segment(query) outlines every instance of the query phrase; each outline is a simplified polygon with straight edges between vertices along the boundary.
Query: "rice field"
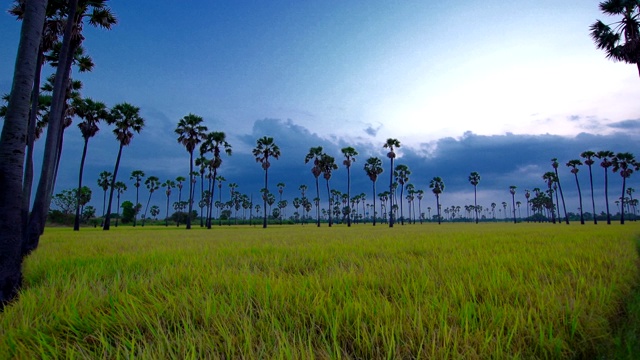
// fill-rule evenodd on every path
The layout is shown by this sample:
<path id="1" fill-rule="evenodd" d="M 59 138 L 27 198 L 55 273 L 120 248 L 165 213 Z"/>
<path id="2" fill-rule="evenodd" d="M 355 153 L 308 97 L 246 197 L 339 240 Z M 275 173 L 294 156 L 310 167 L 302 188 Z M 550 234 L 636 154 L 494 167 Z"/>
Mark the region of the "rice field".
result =
<path id="1" fill-rule="evenodd" d="M 629 316 L 629 304 L 640 284 L 638 246 L 639 225 L 631 222 L 626 226 L 526 224 L 430 224 L 389 227 L 357 224 L 351 227 L 275 226 L 265 229 L 244 226 L 186 230 L 160 227 L 117 228 L 107 232 L 90 228 L 75 232 L 65 228 L 47 228 L 38 250 L 25 262 L 25 284 L 19 300 L 0 314 L 0 358 L 176 358 L 395 359 L 610 358 L 615 350 L 631 358 L 635 349 L 624 347 L 619 329 Z"/>

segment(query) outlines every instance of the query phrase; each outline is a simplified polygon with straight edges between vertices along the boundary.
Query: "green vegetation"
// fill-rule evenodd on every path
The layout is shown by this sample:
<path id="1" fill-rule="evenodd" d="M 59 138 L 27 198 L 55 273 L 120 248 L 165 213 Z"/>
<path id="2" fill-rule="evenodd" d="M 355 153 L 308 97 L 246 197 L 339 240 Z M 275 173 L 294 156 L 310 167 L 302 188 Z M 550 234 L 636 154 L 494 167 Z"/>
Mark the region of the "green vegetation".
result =
<path id="1" fill-rule="evenodd" d="M 542 224 L 453 224 L 413 226 L 397 228 L 358 226 L 357 232 L 342 225 L 331 228 L 312 226 L 259 228 L 229 226 L 210 230 L 155 227 L 128 227 L 109 232 L 88 228 L 79 233 L 63 228 L 48 228 L 38 249 L 25 262 L 25 283 L 18 301 L 0 313 L 0 354 L 20 358 L 119 357 L 152 358 L 427 358 L 593 358 L 601 355 L 625 358 L 637 350 L 638 325 L 629 319 L 639 319 L 637 225 L 631 222 L 625 227 L 573 226 Z"/>

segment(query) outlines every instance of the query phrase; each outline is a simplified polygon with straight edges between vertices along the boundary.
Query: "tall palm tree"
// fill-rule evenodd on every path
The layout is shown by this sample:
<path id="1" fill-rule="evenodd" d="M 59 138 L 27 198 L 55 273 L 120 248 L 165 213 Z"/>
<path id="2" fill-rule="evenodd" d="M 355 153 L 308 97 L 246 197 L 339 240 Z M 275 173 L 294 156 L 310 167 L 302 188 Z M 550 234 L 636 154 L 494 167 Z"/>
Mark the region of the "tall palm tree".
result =
<path id="1" fill-rule="evenodd" d="M 548 186 L 549 197 L 551 198 L 551 201 L 553 201 L 552 194 L 553 194 L 553 190 L 552 188 L 557 178 L 554 172 L 546 172 L 542 177 L 546 182 Z M 552 221 L 555 225 L 556 220 L 555 219 L 555 210 L 552 204 L 550 210 L 551 211 Z"/>
<path id="2" fill-rule="evenodd" d="M 629 200 L 628 205 L 632 206 L 633 210 L 634 220 L 635 221 L 636 212 L 635 207 L 635 203 L 637 199 L 633 199 L 633 197 L 632 195 L 635 191 L 635 189 L 630 187 L 629 186 L 626 190 L 627 195 L 629 195 Z"/>
<path id="3" fill-rule="evenodd" d="M 316 187 L 316 196 L 319 200 L 320 197 L 319 190 L 319 178 L 321 171 L 318 165 L 321 157 L 323 153 L 323 148 L 320 146 L 316 147 L 311 147 L 308 154 L 305 157 L 305 164 L 309 162 L 309 161 L 313 159 L 313 167 L 311 170 L 312 174 L 314 175 Z M 317 226 L 320 227 L 320 216 L 319 201 L 316 204 Z"/>
<path id="4" fill-rule="evenodd" d="M 419 211 L 420 224 L 422 224 L 423 218 L 424 218 L 421 209 L 421 202 L 424 196 L 424 190 L 420 189 L 416 191 L 416 196 L 418 199 Z"/>
<path id="5" fill-rule="evenodd" d="M 160 188 L 161 184 L 159 178 L 155 176 L 149 176 L 144 182 L 148 190 L 149 194 L 148 200 L 145 209 L 142 219 L 142 225 L 144 228 L 146 217 L 146 215 L 149 208 L 151 198 L 154 192 Z"/>
<path id="6" fill-rule="evenodd" d="M 331 156 L 323 153 L 318 163 L 318 166 L 321 171 L 326 182 L 327 193 L 329 202 L 329 217 L 328 226 L 331 227 L 332 225 L 332 211 L 333 197 L 331 196 L 331 192 L 329 182 L 331 178 L 333 171 L 338 169 L 338 167 L 335 163 L 335 159 Z"/>
<path id="7" fill-rule="evenodd" d="M 220 213 L 222 206 L 222 190 L 221 192 L 222 185 L 226 180 L 227 179 L 222 176 L 219 175 L 215 177 L 215 179 L 218 183 L 219 197 L 219 201 L 217 202 L 221 205 L 218 208 L 217 214 L 219 221 L 219 226 L 221 226 L 221 218 Z M 210 229 L 210 226 L 207 227 Z"/>
<path id="8" fill-rule="evenodd" d="M 121 196 L 127 189 L 127 187 L 125 183 L 121 181 L 117 181 L 114 185 L 116 189 L 117 203 L 117 209 L 116 213 L 118 214 L 118 218 L 117 216 L 116 219 L 115 227 L 118 227 L 118 224 L 120 216 L 119 210 L 120 208 L 120 202 Z"/>
<path id="9" fill-rule="evenodd" d="M 404 225 L 403 206 L 403 202 L 402 202 L 405 185 L 409 180 L 409 176 L 411 173 L 408 166 L 403 164 L 400 164 L 395 167 L 394 172 L 394 176 L 396 180 L 400 186 L 401 191 L 400 196 L 400 215 L 401 225 Z"/>
<path id="10" fill-rule="evenodd" d="M 186 229 L 191 229 L 191 215 L 193 207 L 194 188 L 193 187 L 193 153 L 197 145 L 205 139 L 207 127 L 202 125 L 203 119 L 202 117 L 192 114 L 188 114 L 179 120 L 175 132 L 178 136 L 177 141 L 184 146 L 189 154 L 189 172 L 190 176 L 189 187 L 188 214 L 186 221 Z"/>
<path id="11" fill-rule="evenodd" d="M 377 225 L 376 224 L 375 208 L 376 196 L 376 182 L 379 175 L 383 173 L 382 160 L 376 157 L 371 157 L 367 159 L 363 169 L 372 182 L 373 192 L 372 191 L 373 203 L 373 209 L 374 207 L 373 216 L 373 226 Z"/>
<path id="12" fill-rule="evenodd" d="M 579 159 L 575 159 L 567 162 L 566 165 L 567 167 L 571 167 L 571 173 L 573 173 L 575 177 L 578 193 L 579 197 L 580 217 L 581 224 L 584 225 L 584 221 L 583 208 L 581 190 L 579 183 L 578 177 L 577 175 L 579 171 L 578 166 L 582 166 L 584 164 Z"/>
<path id="13" fill-rule="evenodd" d="M 202 215 L 204 206 L 210 207 L 211 203 L 209 198 L 205 199 L 205 193 L 204 186 L 205 182 L 204 179 L 207 168 L 211 168 L 209 165 L 209 161 L 201 152 L 199 157 L 195 158 L 195 166 L 199 167 L 198 174 L 200 175 L 201 189 L 201 201 L 199 202 L 200 214 L 200 227 L 204 227 L 204 216 Z M 208 177 L 209 183 L 209 187 L 212 181 L 211 172 L 210 172 Z"/>
<path id="14" fill-rule="evenodd" d="M 350 147 L 345 147 L 340 150 L 345 158 L 343 162 L 347 170 L 347 195 L 350 200 L 350 194 L 351 183 L 350 174 L 350 167 L 356 160 L 355 156 L 359 154 L 354 148 L 349 146 Z M 348 209 L 347 214 L 347 222 L 349 228 L 351 225 L 351 213 L 353 209 L 347 205 Z"/>
<path id="15" fill-rule="evenodd" d="M 165 226 L 168 227 L 169 214 L 170 202 L 170 197 L 172 190 L 176 185 L 174 181 L 172 180 L 165 180 L 167 181 L 163 182 L 161 186 L 165 188 L 165 193 L 167 197 L 166 208 Z"/>
<path id="16" fill-rule="evenodd" d="M 387 156 L 390 160 L 390 182 L 389 189 L 391 195 L 389 197 L 389 227 L 393 227 L 394 222 L 393 213 L 393 197 L 394 192 L 393 185 L 393 179 L 394 159 L 396 158 L 396 154 L 394 150 L 401 146 L 400 142 L 396 139 L 388 138 L 383 147 L 389 149 Z"/>
<path id="17" fill-rule="evenodd" d="M 207 134 L 200 148 L 200 152 L 203 154 L 212 153 L 213 156 L 209 163 L 210 169 L 212 172 L 211 177 L 213 181 L 209 186 L 209 205 L 207 213 L 207 228 L 211 229 L 212 208 L 215 184 L 220 178 L 224 181 L 227 181 L 223 178 L 218 176 L 218 170 L 223 162 L 221 155 L 223 152 L 230 156 L 232 153 L 232 147 L 226 140 L 226 133 L 214 131 Z"/>
<path id="18" fill-rule="evenodd" d="M 84 142 L 80 165 L 78 187 L 77 196 L 78 194 L 78 200 L 81 193 L 83 173 L 89 139 L 96 135 L 99 130 L 98 124 L 102 120 L 106 120 L 109 114 L 106 105 L 101 102 L 96 102 L 89 98 L 78 101 L 75 105 L 75 115 L 84 120 L 77 125 L 80 129 Z M 74 223 L 74 231 L 78 231 L 80 224 L 80 201 L 76 201 L 76 211 Z"/>
<path id="19" fill-rule="evenodd" d="M 439 199 L 440 194 L 444 191 L 445 186 L 444 182 L 441 177 L 434 177 L 430 182 L 429 186 L 436 197 L 437 205 L 436 203 L 437 210 L 438 224 L 441 224 L 441 210 Z"/>
<path id="20" fill-rule="evenodd" d="M 139 115 L 140 109 L 128 103 L 122 103 L 114 106 L 111 110 L 110 115 L 107 121 L 108 125 L 115 125 L 113 132 L 120 144 L 112 179 L 112 184 L 109 199 L 108 208 L 104 224 L 103 230 L 109 230 L 110 226 L 110 217 L 111 205 L 114 189 L 113 185 L 116 181 L 122 153 L 123 147 L 129 145 L 135 133 L 140 133 L 145 124 L 144 119 Z"/>
<path id="21" fill-rule="evenodd" d="M 599 20 L 590 26 L 592 40 L 596 43 L 597 48 L 605 51 L 607 58 L 614 60 L 636 65 L 640 76 L 640 5 L 637 0 L 605 0 L 599 4 L 600 9 L 606 16 L 618 16 L 623 19 L 608 25 Z"/>
<path id="22" fill-rule="evenodd" d="M 580 156 L 585 159 L 584 163 L 588 166 L 589 171 L 590 185 L 591 192 L 592 206 L 594 224 L 597 224 L 597 216 L 595 208 L 595 201 L 594 196 L 593 185 L 592 166 L 594 163 L 593 157 L 595 157 L 596 153 L 592 151 L 583 151 Z"/>
<path id="23" fill-rule="evenodd" d="M 134 180 L 134 185 L 136 188 L 136 200 L 135 207 L 136 211 L 134 213 L 134 219 L 133 226 L 136 227 L 138 211 L 137 210 L 138 209 L 140 205 L 139 200 L 139 188 L 142 184 L 142 180 L 145 176 L 145 175 L 144 171 L 140 170 L 135 170 L 131 172 L 130 180 Z"/>
<path id="24" fill-rule="evenodd" d="M 622 193 L 620 199 L 622 207 L 620 223 L 624 224 L 625 216 L 624 205 L 626 185 L 626 179 L 630 177 L 634 170 L 638 168 L 635 158 L 632 153 L 627 152 L 622 153 L 618 153 L 613 157 L 612 162 L 612 172 L 619 172 L 621 176 L 623 181 L 622 188 Z"/>
<path id="25" fill-rule="evenodd" d="M 479 221 L 478 215 L 477 200 L 477 186 L 479 183 L 481 178 L 478 172 L 472 171 L 474 172 L 471 172 L 468 179 L 470 183 L 474 186 L 474 201 L 475 219 L 477 225 Z"/>
<path id="26" fill-rule="evenodd" d="M 265 136 L 257 140 L 257 144 L 252 152 L 257 162 L 261 163 L 262 168 L 264 169 L 265 173 L 264 189 L 268 190 L 268 170 L 270 166 L 269 158 L 271 157 L 277 160 L 281 155 L 280 149 L 279 148 L 274 141 L 274 138 Z M 263 195 L 264 205 L 264 209 L 265 209 L 263 221 L 263 228 L 267 228 L 267 214 L 266 210 L 267 206 L 267 197 Z"/>
<path id="27" fill-rule="evenodd" d="M 615 156 L 613 152 L 608 150 L 603 150 L 597 152 L 595 156 L 599 159 L 602 160 L 600 165 L 604 168 L 605 191 L 605 201 L 607 216 L 607 224 L 611 225 L 611 220 L 609 207 L 608 192 L 608 168 L 612 166 L 612 158 Z"/>
<path id="28" fill-rule="evenodd" d="M 510 193 L 512 197 L 513 216 L 514 224 L 517 223 L 516 216 L 515 197 L 516 189 L 517 187 L 513 185 L 512 184 L 509 188 Z"/>
<path id="29" fill-rule="evenodd" d="M 556 176 L 555 183 L 557 184 L 562 202 L 563 210 L 565 216 L 565 220 L 566 224 L 569 224 L 569 220 L 568 215 L 566 210 L 566 206 L 559 178 L 558 169 L 559 164 L 556 157 L 551 159 L 552 163 L 552 168 L 553 166 L 554 170 Z"/>
<path id="30" fill-rule="evenodd" d="M 108 191 L 111 184 L 112 175 L 111 172 L 105 171 L 104 171 L 99 174 L 99 177 L 97 181 L 99 187 L 103 189 L 103 210 L 102 214 L 103 220 L 104 222 L 105 215 L 106 201 L 106 197 L 107 191 Z"/>

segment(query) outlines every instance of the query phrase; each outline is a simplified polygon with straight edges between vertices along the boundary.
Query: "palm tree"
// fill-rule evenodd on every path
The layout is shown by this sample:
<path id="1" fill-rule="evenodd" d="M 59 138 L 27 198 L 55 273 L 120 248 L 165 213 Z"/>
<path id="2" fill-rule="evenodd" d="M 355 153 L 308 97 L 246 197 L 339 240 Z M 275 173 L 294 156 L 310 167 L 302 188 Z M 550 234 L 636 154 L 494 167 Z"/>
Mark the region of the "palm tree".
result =
<path id="1" fill-rule="evenodd" d="M 328 226 L 331 227 L 332 225 L 332 212 L 331 212 L 333 200 L 331 193 L 329 183 L 330 178 L 331 180 L 332 172 L 339 167 L 335 164 L 335 160 L 333 157 L 323 153 L 318 163 L 318 167 L 322 173 L 324 178 L 326 181 L 327 193 L 329 201 L 329 219 Z"/>
<path id="2" fill-rule="evenodd" d="M 386 142 L 382 147 L 390 149 L 386 156 L 390 159 L 390 183 L 389 187 L 390 191 L 389 202 L 390 202 L 389 207 L 390 212 L 389 213 L 389 227 L 393 227 L 394 220 L 393 215 L 393 196 L 394 192 L 393 185 L 393 169 L 394 169 L 393 165 L 396 154 L 393 150 L 401 146 L 400 142 L 396 139 L 388 138 Z"/>
<path id="3" fill-rule="evenodd" d="M 592 207 L 594 224 L 597 224 L 597 216 L 595 208 L 595 203 L 593 187 L 592 166 L 594 163 L 593 157 L 595 157 L 596 153 L 592 151 L 583 151 L 580 156 L 585 159 L 584 164 L 588 165 L 589 172 L 590 184 L 592 203 Z"/>
<path id="4" fill-rule="evenodd" d="M 309 161 L 313 159 L 313 167 L 311 171 L 315 178 L 316 190 L 316 197 L 320 199 L 319 190 L 319 177 L 321 173 L 319 166 L 319 161 L 323 153 L 323 148 L 320 146 L 316 147 L 311 147 L 309 151 L 305 158 L 305 164 L 309 162 Z M 320 215 L 319 202 L 316 203 L 317 226 L 320 227 Z"/>
<path id="5" fill-rule="evenodd" d="M 624 204 L 626 185 L 626 179 L 633 173 L 634 169 L 638 167 L 634 156 L 631 153 L 626 152 L 622 153 L 619 153 L 615 155 L 612 160 L 612 172 L 619 172 L 621 176 L 623 181 L 622 188 L 622 193 L 620 199 L 622 206 L 620 223 L 624 224 L 625 217 Z"/>
<path id="6" fill-rule="evenodd" d="M 139 133 L 145 125 L 145 121 L 139 114 L 140 109 L 139 108 L 127 103 L 122 103 L 114 106 L 111 110 L 110 115 L 107 120 L 108 125 L 115 125 L 113 132 L 120 144 L 113 175 L 108 207 L 104 224 L 103 230 L 109 230 L 110 226 L 110 217 L 111 205 L 114 189 L 113 185 L 116 181 L 117 173 L 120 163 L 123 147 L 129 145 L 134 135 L 134 132 Z"/>
<path id="7" fill-rule="evenodd" d="M 281 154 L 279 147 L 275 143 L 273 138 L 265 136 L 257 140 L 257 144 L 252 152 L 257 162 L 261 163 L 261 165 L 265 172 L 265 183 L 264 189 L 268 190 L 268 170 L 270 166 L 269 158 L 271 157 L 277 160 Z M 267 197 L 263 195 L 264 207 L 263 228 L 267 228 L 267 214 L 266 210 L 267 206 Z"/>
<path id="8" fill-rule="evenodd" d="M 190 176 L 189 187 L 188 214 L 186 221 L 186 229 L 191 229 L 191 216 L 193 205 L 193 197 L 194 193 L 193 184 L 193 153 L 197 145 L 205 139 L 207 127 L 202 125 L 203 119 L 202 117 L 192 114 L 188 114 L 179 120 L 175 132 L 178 136 L 177 141 L 185 147 L 190 156 L 189 161 L 189 172 Z"/>
<path id="9" fill-rule="evenodd" d="M 223 162 L 221 155 L 223 152 L 230 156 L 232 153 L 232 147 L 226 140 L 226 133 L 214 131 L 207 134 L 200 148 L 200 153 L 205 154 L 210 152 L 214 155 L 209 163 L 210 169 L 212 172 L 211 177 L 213 180 L 209 187 L 209 193 L 210 195 L 209 204 L 213 203 L 213 199 L 215 186 L 215 182 L 219 180 L 218 171 Z M 207 228 L 211 230 L 212 207 L 209 205 L 207 216 Z M 223 177 L 221 181 L 226 181 Z"/>
<path id="10" fill-rule="evenodd" d="M 573 173 L 575 177 L 579 197 L 580 219 L 582 225 L 584 225 L 584 221 L 583 208 L 581 190 L 579 183 L 578 177 L 577 175 L 579 171 L 578 166 L 582 166 L 584 164 L 579 159 L 575 159 L 567 162 L 566 165 L 567 167 L 571 167 L 571 173 Z"/>
<path id="11" fill-rule="evenodd" d="M 142 179 L 145 177 L 145 173 L 141 170 L 135 170 L 131 172 L 130 180 L 134 180 L 134 185 L 136 188 L 136 203 L 135 208 L 138 209 L 139 204 L 140 206 L 139 199 L 139 187 L 140 187 L 142 183 Z M 134 220 L 133 224 L 134 228 L 136 226 L 137 218 L 138 211 L 135 211 L 134 216 Z"/>
<path id="12" fill-rule="evenodd" d="M 111 183 L 112 175 L 109 171 L 104 171 L 99 174 L 99 179 L 97 180 L 98 186 L 102 188 L 103 190 L 103 212 L 102 216 L 104 221 L 105 216 L 106 200 L 106 195 Z"/>
<path id="13" fill-rule="evenodd" d="M 628 205 L 632 206 L 633 210 L 633 216 L 635 222 L 635 220 L 636 213 L 635 206 L 636 199 L 635 198 L 634 200 L 632 195 L 635 191 L 635 189 L 630 187 L 629 186 L 626 190 L 627 195 L 629 195 L 629 200 Z"/>
<path id="14" fill-rule="evenodd" d="M 409 180 L 409 176 L 411 173 L 407 165 L 400 164 L 395 167 L 394 172 L 394 176 L 396 180 L 400 186 L 401 191 L 400 196 L 400 215 L 401 225 L 404 225 L 403 206 L 403 202 L 402 202 L 405 185 Z"/>
<path id="15" fill-rule="evenodd" d="M 376 224 L 375 208 L 376 196 L 376 182 L 379 175 L 383 173 L 382 160 L 376 157 L 371 157 L 367 159 L 363 169 L 372 182 L 373 208 L 374 208 L 373 215 L 373 226 L 377 225 Z"/>
<path id="16" fill-rule="evenodd" d="M 517 223 L 516 218 L 516 213 L 515 200 L 516 186 L 512 185 L 509 188 L 510 193 L 512 196 L 513 215 L 514 224 Z"/>
<path id="17" fill-rule="evenodd" d="M 550 197 L 551 202 L 553 201 L 552 194 L 553 194 L 553 190 L 552 188 L 557 178 L 554 172 L 546 172 L 542 177 L 546 182 L 548 186 L 549 197 Z M 555 211 L 553 205 L 552 205 L 550 209 L 551 211 L 552 221 L 555 225 Z"/>
<path id="18" fill-rule="evenodd" d="M 612 166 L 612 162 L 611 160 L 614 156 L 614 152 L 607 150 L 599 151 L 595 155 L 598 159 L 602 160 L 600 165 L 604 168 L 605 190 L 605 201 L 607 216 L 607 224 L 611 225 L 611 220 L 609 207 L 608 192 L 608 168 Z"/>
<path id="19" fill-rule="evenodd" d="M 555 183 L 557 184 L 562 202 L 563 208 L 563 210 L 565 217 L 566 224 L 569 224 L 569 220 L 566 208 L 564 197 L 559 178 L 558 169 L 559 164 L 556 157 L 551 159 L 552 163 L 552 168 L 553 166 L 554 170 L 556 176 Z"/>
<path id="20" fill-rule="evenodd" d="M 123 182 L 119 181 L 114 184 L 116 189 L 117 199 L 117 211 L 118 217 L 116 217 L 116 220 L 115 227 L 118 227 L 118 223 L 120 216 L 119 212 L 121 195 L 127 190 L 127 185 Z"/>
<path id="21" fill-rule="evenodd" d="M 605 0 L 599 4 L 600 9 L 606 16 L 619 16 L 623 18 L 609 25 L 604 24 L 602 21 L 598 20 L 590 27 L 592 38 L 596 44 L 597 48 L 605 51 L 607 58 L 617 61 L 625 62 L 631 64 L 636 64 L 640 76 L 640 5 L 637 0 Z"/>
<path id="22" fill-rule="evenodd" d="M 416 197 L 418 198 L 419 212 L 420 224 L 422 224 L 423 218 L 423 214 L 421 211 L 421 202 L 424 196 L 424 190 L 420 189 L 416 191 Z"/>
<path id="23" fill-rule="evenodd" d="M 174 181 L 172 180 L 165 180 L 167 181 L 163 182 L 161 186 L 165 188 L 165 193 L 167 197 L 166 207 L 166 211 L 165 226 L 168 227 L 169 214 L 170 202 L 171 189 L 175 187 L 176 185 Z"/>
<path id="24" fill-rule="evenodd" d="M 430 182 L 429 186 L 436 197 L 437 205 L 436 203 L 437 210 L 438 224 L 442 224 L 441 223 L 440 204 L 439 199 L 440 194 L 444 191 L 445 185 L 441 177 L 434 177 Z"/>
<path id="25" fill-rule="evenodd" d="M 354 148 L 349 146 L 350 147 L 345 147 L 340 150 L 345 158 L 343 162 L 347 170 L 347 194 L 350 200 L 350 190 L 351 186 L 350 171 L 350 167 L 356 160 L 355 156 L 359 154 Z M 351 207 L 347 205 L 348 209 L 347 210 L 347 219 L 348 227 L 352 226 L 351 225 L 351 217 L 350 215 L 352 211 Z"/>
<path id="26" fill-rule="evenodd" d="M 149 176 L 144 182 L 148 190 L 149 194 L 148 200 L 145 209 L 142 220 L 142 225 L 144 228 L 147 211 L 149 208 L 151 198 L 154 192 L 159 189 L 160 185 L 160 181 L 158 177 L 154 176 Z M 190 214 L 187 215 L 190 216 Z"/>
<path id="27" fill-rule="evenodd" d="M 480 173 L 473 171 L 475 172 L 471 172 L 468 179 L 470 183 L 474 186 L 474 203 L 475 217 L 476 223 L 477 225 L 479 221 L 478 217 L 477 202 L 477 186 L 479 183 L 481 178 L 479 174 Z"/>
<path id="28" fill-rule="evenodd" d="M 78 190 L 77 194 L 79 198 L 81 193 L 83 173 L 89 139 L 96 135 L 99 130 L 98 124 L 101 120 L 105 120 L 109 114 L 105 104 L 100 102 L 95 102 L 89 97 L 75 103 L 75 115 L 84 120 L 78 124 L 84 141 L 83 151 L 82 153 L 79 174 Z M 76 200 L 76 211 L 74 223 L 74 231 L 78 231 L 80 223 L 80 202 Z"/>

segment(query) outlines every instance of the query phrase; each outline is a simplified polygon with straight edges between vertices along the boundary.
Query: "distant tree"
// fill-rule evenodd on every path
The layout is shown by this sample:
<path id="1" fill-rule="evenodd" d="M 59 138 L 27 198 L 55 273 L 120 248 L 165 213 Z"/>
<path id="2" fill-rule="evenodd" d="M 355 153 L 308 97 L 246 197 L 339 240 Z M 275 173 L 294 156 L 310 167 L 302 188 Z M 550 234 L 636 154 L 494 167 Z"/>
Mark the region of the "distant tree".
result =
<path id="1" fill-rule="evenodd" d="M 150 209 L 150 214 L 156 221 L 157 219 L 157 217 L 160 213 L 160 209 L 157 205 L 153 205 Z M 144 224 L 144 221 L 143 222 Z"/>
<path id="2" fill-rule="evenodd" d="M 145 121 L 139 114 L 139 108 L 127 103 L 122 103 L 114 106 L 111 110 L 110 115 L 107 121 L 108 125 L 115 125 L 113 132 L 120 145 L 111 182 L 111 189 L 109 199 L 108 207 L 104 224 L 103 230 L 109 230 L 110 226 L 110 215 L 114 189 L 114 184 L 117 178 L 117 174 L 120 163 L 123 147 L 128 146 L 133 138 L 134 132 L 139 133 L 145 125 Z"/>
<path id="3" fill-rule="evenodd" d="M 154 176 L 150 176 L 145 180 L 145 184 L 148 190 L 149 194 L 148 200 L 145 209 L 143 216 L 142 226 L 146 225 L 145 224 L 145 220 L 147 212 L 149 208 L 151 198 L 154 192 L 159 189 L 160 185 L 160 181 L 158 177 Z"/>
<path id="4" fill-rule="evenodd" d="M 340 150 L 345 158 L 343 162 L 347 170 L 347 195 L 349 199 L 351 198 L 350 193 L 351 183 L 350 172 L 350 168 L 353 162 L 357 161 L 355 157 L 359 154 L 354 148 L 349 146 L 350 147 L 345 147 Z M 351 207 L 347 206 L 347 219 L 348 227 L 352 226 L 351 225 L 351 217 L 350 215 L 352 211 Z"/>
<path id="5" fill-rule="evenodd" d="M 436 203 L 437 211 L 438 224 L 441 224 L 441 220 L 440 205 L 439 198 L 440 194 L 444 191 L 445 185 L 441 177 L 434 177 L 430 182 L 429 186 L 436 197 L 437 205 Z"/>
<path id="6" fill-rule="evenodd" d="M 276 159 L 280 157 L 281 153 L 279 148 L 274 141 L 274 138 L 265 136 L 257 140 L 257 144 L 252 152 L 257 162 L 261 163 L 262 167 L 265 172 L 265 188 L 268 192 L 268 170 L 270 166 L 269 157 Z M 265 211 L 263 221 L 263 228 L 267 228 L 267 212 Z M 265 210 L 266 209 L 267 198 L 263 197 Z"/>
<path id="7" fill-rule="evenodd" d="M 139 199 L 139 187 L 140 187 L 142 183 L 142 179 L 145 177 L 145 173 L 141 170 L 135 170 L 131 172 L 130 180 L 134 180 L 134 185 L 136 188 L 136 198 L 135 203 L 136 205 L 140 204 Z M 134 228 L 136 226 L 137 218 L 137 212 L 134 214 L 133 223 Z"/>
<path id="8" fill-rule="evenodd" d="M 626 183 L 626 179 L 630 177 L 634 170 L 634 168 L 638 168 L 635 158 L 632 154 L 628 152 L 618 153 L 613 157 L 612 162 L 612 172 L 619 172 L 621 176 L 623 181 L 622 186 L 622 193 L 620 199 L 621 202 L 624 202 L 625 197 Z M 624 205 L 622 204 L 621 212 L 621 216 L 620 223 L 624 225 L 625 217 Z"/>
<path id="9" fill-rule="evenodd" d="M 554 171 L 556 176 L 555 183 L 557 184 L 562 202 L 563 210 L 565 216 L 565 220 L 566 224 L 569 224 L 569 218 L 566 210 L 566 206 L 560 181 L 558 172 L 558 168 L 559 164 L 557 160 L 557 158 L 552 158 L 551 160 Z"/>
<path id="10" fill-rule="evenodd" d="M 623 19 L 608 25 L 599 20 L 590 26 L 591 36 L 595 43 L 597 48 L 605 51 L 607 58 L 618 61 L 636 65 L 640 76 L 640 3 L 636 0 L 604 0 L 599 5 L 600 9 L 606 16 L 618 16 Z"/>
<path id="11" fill-rule="evenodd" d="M 595 163 L 593 159 L 596 155 L 596 153 L 592 151 L 583 151 L 580 156 L 585 159 L 584 164 L 588 165 L 589 172 L 590 184 L 592 204 L 593 218 L 594 224 L 597 224 L 597 219 L 595 207 L 595 203 L 593 187 L 592 165 Z"/>
<path id="12" fill-rule="evenodd" d="M 202 142 L 206 135 L 207 127 L 203 125 L 202 126 L 203 118 L 193 114 L 189 114 L 180 119 L 174 133 L 178 134 L 178 142 L 184 146 L 189 154 L 189 172 L 190 176 L 189 187 L 188 214 L 192 212 L 194 194 L 193 183 L 193 153 L 197 145 Z M 191 218 L 187 216 L 186 229 L 191 229 Z"/>
<path id="13" fill-rule="evenodd" d="M 99 174 L 99 177 L 97 181 L 98 182 L 98 186 L 102 188 L 103 192 L 103 209 L 102 214 L 103 218 L 105 217 L 106 207 L 106 195 L 110 185 L 112 176 L 111 172 L 105 171 L 104 171 Z"/>
<path id="14" fill-rule="evenodd" d="M 389 227 L 393 227 L 394 223 L 393 212 L 393 204 L 394 206 L 393 197 L 394 192 L 393 185 L 393 181 L 394 159 L 396 158 L 396 154 L 394 150 L 401 146 L 400 142 L 396 139 L 388 138 L 386 142 L 382 147 L 390 149 L 386 156 L 390 159 L 390 181 L 389 190 L 390 194 L 389 199 Z"/>
<path id="15" fill-rule="evenodd" d="M 475 221 L 477 225 L 479 221 L 477 206 L 477 186 L 479 183 L 481 178 L 479 173 L 474 171 L 472 172 L 471 172 L 468 179 L 470 183 L 470 184 L 474 186 L 474 199 Z"/>
<path id="16" fill-rule="evenodd" d="M 329 217 L 328 226 L 331 227 L 332 225 L 332 217 L 331 210 L 333 203 L 333 198 L 331 195 L 329 181 L 331 178 L 334 170 L 338 169 L 338 167 L 335 163 L 335 159 L 331 156 L 323 153 L 318 163 L 318 167 L 321 171 L 326 182 L 327 193 L 329 201 Z"/>
<path id="17" fill-rule="evenodd" d="M 118 227 L 118 223 L 120 216 L 119 211 L 120 213 L 120 202 L 121 196 L 127 189 L 127 185 L 123 182 L 119 181 L 114 184 L 114 185 L 116 189 L 117 201 L 117 212 L 118 216 L 116 217 L 116 221 L 115 226 Z"/>
<path id="18" fill-rule="evenodd" d="M 172 192 L 172 188 L 176 186 L 174 181 L 172 180 L 165 180 L 167 181 L 163 182 L 161 186 L 165 188 L 165 193 L 167 197 L 166 205 L 166 209 L 165 226 L 168 227 L 169 216 L 170 200 L 170 196 Z"/>
<path id="19" fill-rule="evenodd" d="M 584 221 L 583 208 L 581 191 L 577 174 L 578 174 L 579 171 L 578 166 L 582 166 L 584 164 L 578 159 L 567 161 L 566 166 L 571 168 L 571 173 L 574 174 L 576 182 L 579 197 L 580 221 L 582 225 L 584 225 Z"/>
<path id="20" fill-rule="evenodd" d="M 517 223 L 516 216 L 515 196 L 517 186 L 511 185 L 509 188 L 510 193 L 512 197 L 513 216 L 514 223 Z"/>
<path id="21" fill-rule="evenodd" d="M 546 181 L 548 188 L 549 197 L 551 200 L 551 208 L 550 208 L 552 219 L 552 221 L 555 225 L 555 213 L 553 205 L 553 200 L 551 195 L 553 194 L 553 190 L 552 188 L 557 178 L 554 172 L 547 172 L 541 177 Z"/>
<path id="22" fill-rule="evenodd" d="M 316 196 L 319 200 L 320 197 L 319 190 L 319 177 L 322 172 L 321 171 L 318 165 L 321 157 L 323 153 L 323 148 L 320 146 L 316 147 L 311 147 L 308 153 L 305 158 L 305 164 L 312 160 L 313 160 L 313 166 L 311 170 L 312 174 L 314 175 L 316 187 Z M 317 226 L 320 227 L 320 216 L 319 201 L 316 204 L 316 208 Z"/>
<path id="23" fill-rule="evenodd" d="M 395 167 L 394 172 L 394 176 L 397 182 L 400 186 L 401 193 L 400 196 L 401 201 L 400 202 L 400 216 L 401 224 L 404 225 L 403 204 L 402 200 L 404 195 L 404 191 L 405 185 L 409 180 L 409 176 L 411 172 L 408 166 L 403 164 L 400 164 Z"/>
<path id="24" fill-rule="evenodd" d="M 134 218 L 139 210 L 135 208 L 133 203 L 130 201 L 124 201 L 121 206 L 122 208 L 122 223 L 126 224 L 134 220 Z"/>
<path id="25" fill-rule="evenodd" d="M 608 192 L 608 168 L 612 166 L 612 158 L 615 156 L 613 152 L 608 150 L 603 150 L 597 152 L 595 156 L 599 159 L 602 160 L 600 165 L 604 168 L 605 200 L 606 209 L 607 217 L 607 224 L 611 225 L 611 219 L 609 207 Z"/>

